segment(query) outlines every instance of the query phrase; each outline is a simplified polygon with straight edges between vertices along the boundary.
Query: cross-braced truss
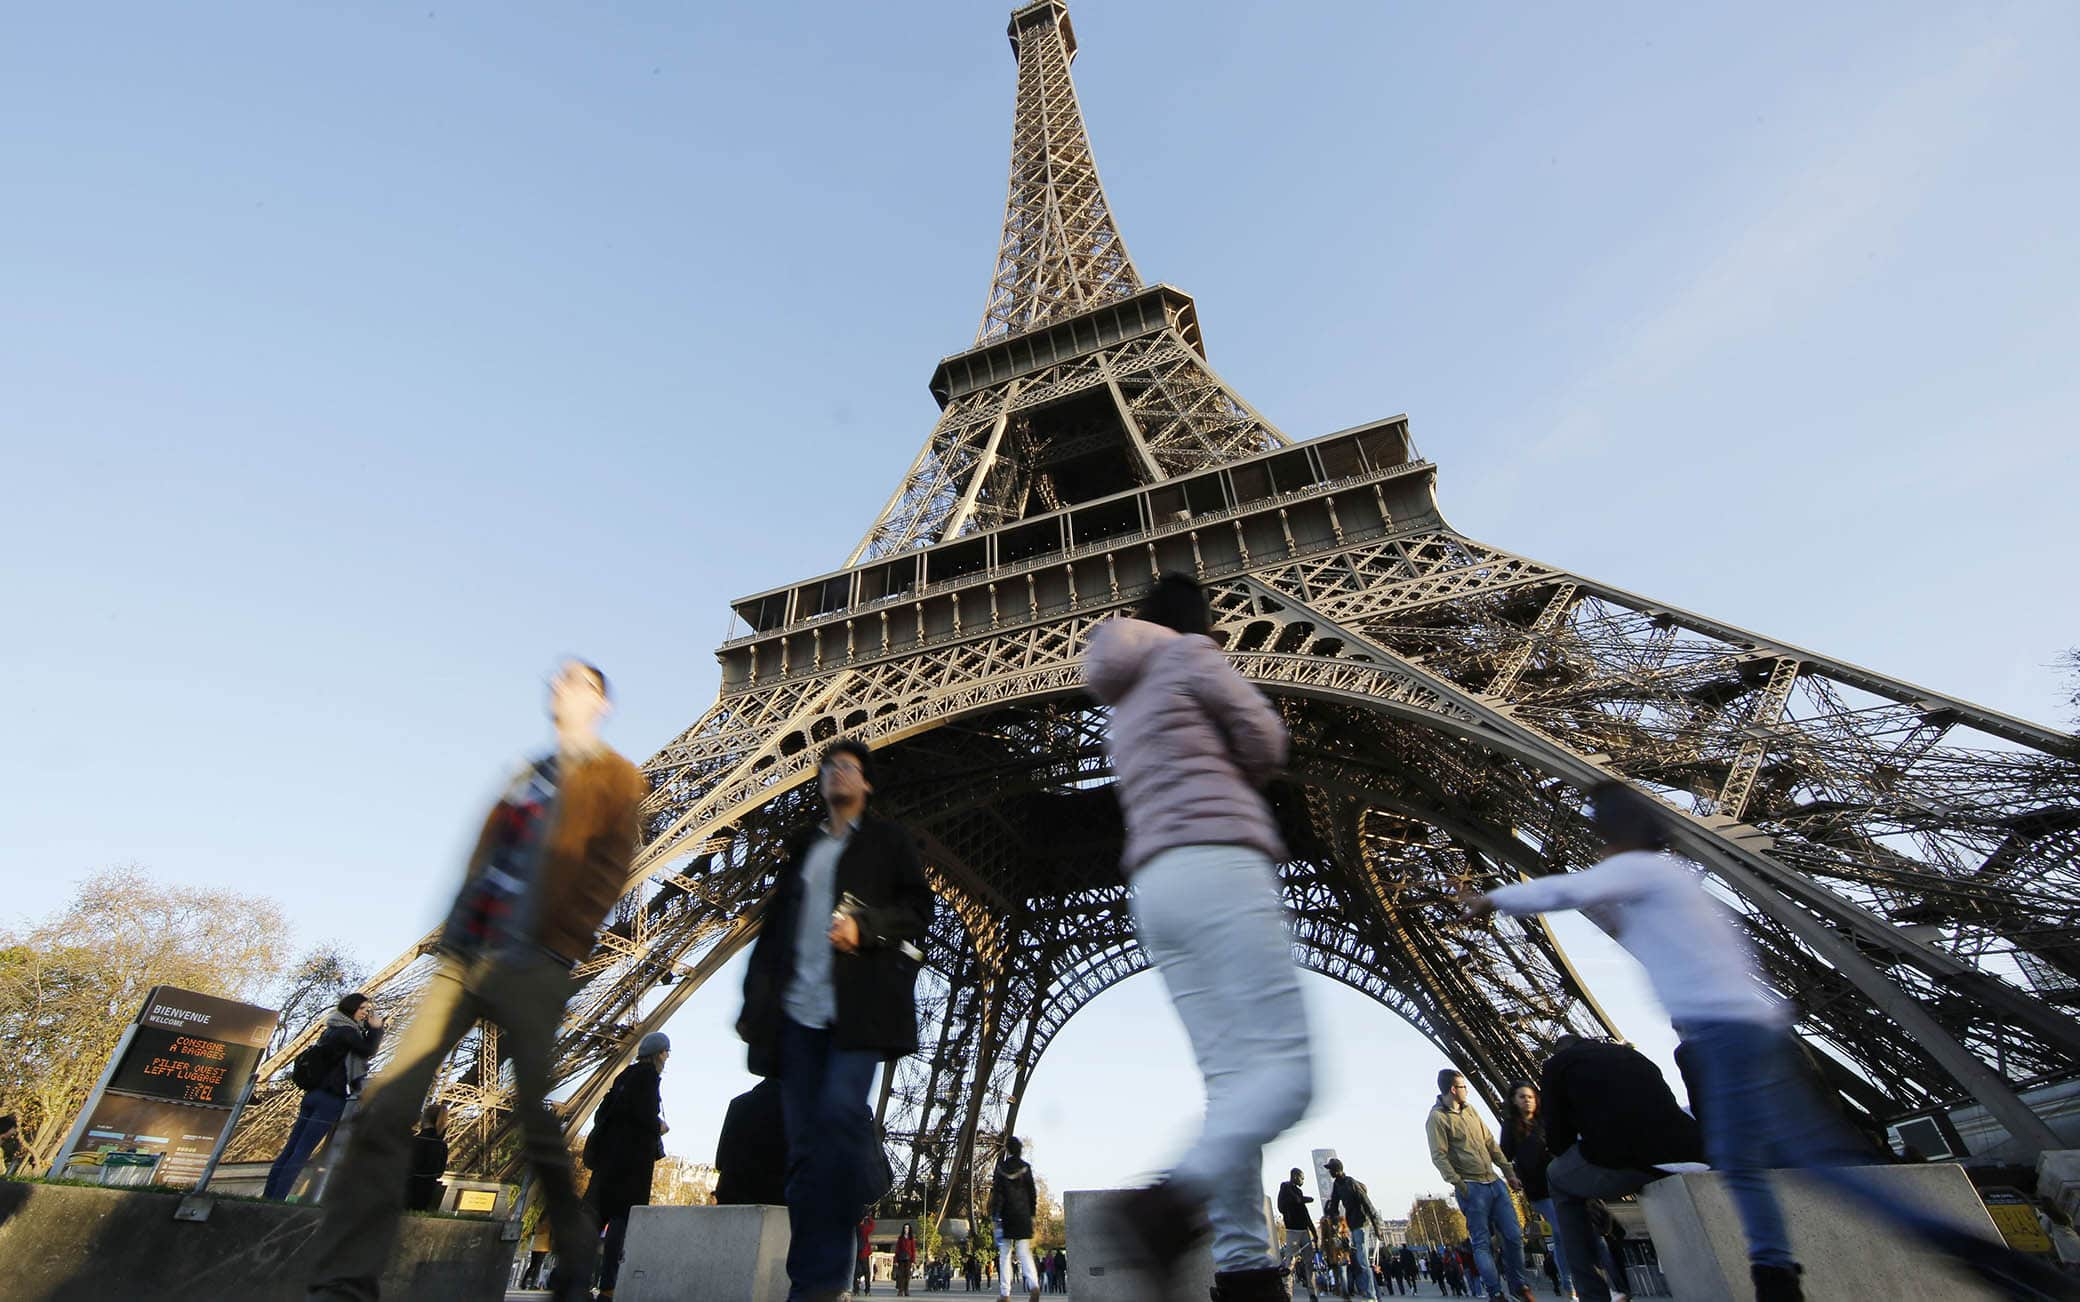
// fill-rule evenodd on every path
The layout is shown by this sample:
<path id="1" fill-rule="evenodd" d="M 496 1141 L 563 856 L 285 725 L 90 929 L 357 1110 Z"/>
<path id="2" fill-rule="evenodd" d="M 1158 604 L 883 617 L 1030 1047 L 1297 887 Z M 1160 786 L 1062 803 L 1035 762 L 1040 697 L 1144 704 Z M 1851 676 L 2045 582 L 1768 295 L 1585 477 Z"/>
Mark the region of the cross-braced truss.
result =
<path id="1" fill-rule="evenodd" d="M 914 829 L 939 903 L 920 986 L 922 1050 L 892 1067 L 879 1098 L 904 1213 L 965 1214 L 1043 1053 L 1073 1015 L 1104 989 L 1144 968 L 1116 867 L 1121 835 L 1098 709 L 1080 690 L 1080 654 L 1095 624 L 1124 610 L 1160 571 L 1183 569 L 1207 582 L 1230 661 L 1277 703 L 1295 739 L 1291 769 L 1269 792 L 1291 853 L 1280 874 L 1300 964 L 1366 993 L 1400 1015 L 1494 1101 L 1558 1032 L 1615 1030 L 1540 921 L 1460 922 L 1455 893 L 1591 862 L 1583 793 L 1599 779 L 1625 777 L 1669 801 L 1683 847 L 1755 940 L 1767 985 L 1786 998 L 1842 1096 L 1871 1122 L 1977 1099 L 2025 1143 L 2049 1137 L 2015 1090 L 2080 1068 L 2080 753 L 2074 738 L 1490 547 L 1452 531 L 1434 506 L 1435 475 L 1397 418 L 1295 446 L 1207 368 L 1188 297 L 1138 285 L 1097 186 L 1066 70 L 1073 43 L 1061 4 L 1043 0 L 1013 17 L 1021 80 L 1010 217 L 983 346 L 940 364 L 940 424 L 846 569 L 737 603 L 747 631 L 722 646 L 723 687 L 713 707 L 649 760 L 644 849 L 591 957 L 557 1049 L 561 1107 L 574 1127 L 588 1116 L 642 1034 L 660 1026 L 756 932 L 788 832 L 813 819 L 816 750 L 843 732 L 876 747 L 879 806 Z M 512 1164 L 511 1078 L 488 1031 L 459 1045 L 437 1088 L 460 1116 L 457 1167 L 492 1172 Z M 246 1115 L 234 1152 L 270 1152 L 293 1114 L 293 1092 L 275 1087 Z M 430 962 L 431 937 L 379 974 L 372 988 L 406 1020 Z M 263 1066 L 278 1081 L 302 1040 Z"/>

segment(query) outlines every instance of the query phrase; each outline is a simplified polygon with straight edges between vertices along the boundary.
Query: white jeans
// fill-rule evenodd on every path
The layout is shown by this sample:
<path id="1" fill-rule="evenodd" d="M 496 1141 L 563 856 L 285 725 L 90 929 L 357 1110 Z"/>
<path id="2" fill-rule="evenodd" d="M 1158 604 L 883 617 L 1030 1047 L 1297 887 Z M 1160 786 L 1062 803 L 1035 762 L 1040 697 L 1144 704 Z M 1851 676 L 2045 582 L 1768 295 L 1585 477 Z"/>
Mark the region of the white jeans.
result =
<path id="1" fill-rule="evenodd" d="M 998 1277 L 1000 1286 L 1000 1297 L 1008 1298 L 1012 1290 L 1012 1261 L 1015 1248 L 1019 1264 L 1023 1273 L 1024 1289 L 1028 1291 L 1040 1287 L 1040 1279 L 1033 1254 L 1030 1239 L 1008 1240 L 1000 1236 Z"/>
<path id="2" fill-rule="evenodd" d="M 1280 1266 L 1267 1244 L 1261 1169 L 1263 1146 L 1300 1120 L 1312 1098 L 1313 1070 L 1305 1008 L 1273 865 L 1262 852 L 1235 845 L 1175 847 L 1150 859 L 1132 878 L 1132 910 L 1138 938 L 1168 988 L 1204 1079 L 1207 1101 L 1202 1132 L 1171 1173 L 1180 1186 L 1206 1198 L 1216 1270 L 1231 1271 Z"/>

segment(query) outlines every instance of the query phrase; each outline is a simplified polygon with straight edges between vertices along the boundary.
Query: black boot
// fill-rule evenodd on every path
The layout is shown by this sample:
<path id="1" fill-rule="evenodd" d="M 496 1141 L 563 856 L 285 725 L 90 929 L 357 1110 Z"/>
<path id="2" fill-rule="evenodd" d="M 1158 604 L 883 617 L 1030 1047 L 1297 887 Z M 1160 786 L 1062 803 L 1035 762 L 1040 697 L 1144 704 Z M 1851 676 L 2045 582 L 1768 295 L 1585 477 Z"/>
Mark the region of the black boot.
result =
<path id="1" fill-rule="evenodd" d="M 1216 1273 L 1211 1291 L 1212 1302 L 1290 1302 L 1290 1293 L 1286 1274 L 1281 1268 L 1266 1267 Z"/>
<path id="2" fill-rule="evenodd" d="M 1803 1270 L 1798 1266 L 1769 1266 L 1751 1264 L 1751 1278 L 1755 1291 L 1756 1302 L 1805 1302 L 1799 1278 Z"/>
<path id="3" fill-rule="evenodd" d="M 1179 1190 L 1174 1183 L 1167 1180 L 1155 1185 L 1129 1191 L 1122 1201 L 1120 1245 L 1133 1265 L 1151 1273 L 1164 1289 L 1177 1277 L 1177 1265 L 1187 1252 L 1208 1240 L 1211 1232 L 1202 1205 Z M 1175 1295 L 1172 1288 L 1165 1296 Z"/>

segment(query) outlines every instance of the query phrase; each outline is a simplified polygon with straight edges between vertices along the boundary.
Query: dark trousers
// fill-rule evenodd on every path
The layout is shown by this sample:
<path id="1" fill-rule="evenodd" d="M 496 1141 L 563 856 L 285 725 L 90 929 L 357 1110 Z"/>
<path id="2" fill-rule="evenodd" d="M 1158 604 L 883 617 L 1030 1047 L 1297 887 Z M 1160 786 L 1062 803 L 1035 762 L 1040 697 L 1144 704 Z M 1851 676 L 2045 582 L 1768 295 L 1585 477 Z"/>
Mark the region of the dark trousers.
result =
<path id="1" fill-rule="evenodd" d="M 384 1071 L 372 1081 L 355 1117 L 347 1152 L 328 1189 L 324 1216 L 312 1247 L 310 1296 L 340 1302 L 374 1302 L 403 1214 L 402 1191 L 409 1167 L 411 1134 L 442 1060 L 481 1018 L 502 1028 L 501 1046 L 512 1061 L 516 1084 L 515 1113 L 524 1130 L 526 1155 L 544 1198 L 559 1262 L 552 1288 L 563 1279 L 590 1280 L 599 1232 L 572 1186 L 569 1152 L 560 1122 L 544 1103 L 553 1084 L 552 1059 L 564 1008 L 575 986 L 569 969 L 546 955 L 515 954 L 466 962 L 444 956 L 429 976 L 401 1042 Z"/>
<path id="2" fill-rule="evenodd" d="M 304 1092 L 297 1117 L 284 1148 L 270 1169 L 263 1196 L 272 1200 L 286 1200 L 311 1155 L 341 1117 L 347 1101 L 344 1096 L 323 1089 Z"/>
<path id="3" fill-rule="evenodd" d="M 605 1219 L 605 1230 L 601 1248 L 601 1261 L 598 1286 L 601 1291 L 611 1291 L 615 1289 L 624 1252 L 629 1220 L 630 1209 L 624 1207 Z"/>
<path id="4" fill-rule="evenodd" d="M 788 1144 L 786 1195 L 792 1236 L 788 1256 L 791 1302 L 846 1290 L 852 1281 L 857 1249 L 857 1225 L 866 1201 L 867 1175 L 863 1159 L 874 1142 L 873 1115 L 866 1104 L 878 1059 L 870 1053 L 835 1048 L 828 1029 L 811 1029 L 784 1018 L 779 1043 L 782 1112 Z"/>

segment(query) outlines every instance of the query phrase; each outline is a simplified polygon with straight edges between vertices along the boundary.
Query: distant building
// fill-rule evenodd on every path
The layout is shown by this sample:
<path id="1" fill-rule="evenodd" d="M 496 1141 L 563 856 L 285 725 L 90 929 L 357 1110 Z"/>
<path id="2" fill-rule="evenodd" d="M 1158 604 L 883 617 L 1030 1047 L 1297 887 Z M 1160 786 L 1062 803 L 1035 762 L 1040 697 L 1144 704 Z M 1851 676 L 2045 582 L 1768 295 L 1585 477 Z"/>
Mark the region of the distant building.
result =
<path id="1" fill-rule="evenodd" d="M 1406 1219 L 1382 1219 L 1378 1223 L 1381 1245 L 1396 1250 L 1409 1242 L 1410 1221 Z"/>
<path id="2" fill-rule="evenodd" d="M 652 1203 L 658 1205 L 712 1205 L 715 1200 L 715 1190 L 719 1173 L 714 1165 L 677 1157 L 667 1156 L 656 1163 L 653 1176 Z"/>

